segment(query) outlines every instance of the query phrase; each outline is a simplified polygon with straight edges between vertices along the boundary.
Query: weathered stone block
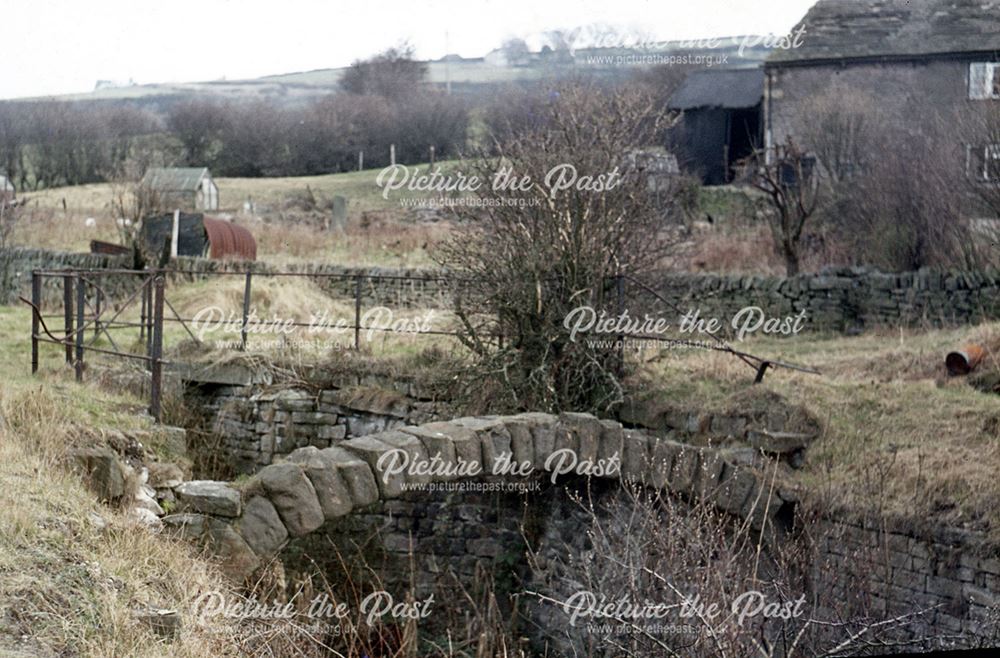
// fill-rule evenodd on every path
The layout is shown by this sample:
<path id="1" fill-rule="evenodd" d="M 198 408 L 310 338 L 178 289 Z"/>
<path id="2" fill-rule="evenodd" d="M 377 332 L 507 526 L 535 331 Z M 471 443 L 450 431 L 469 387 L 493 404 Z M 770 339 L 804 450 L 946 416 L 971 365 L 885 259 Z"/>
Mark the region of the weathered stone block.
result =
<path id="1" fill-rule="evenodd" d="M 700 465 L 700 449 L 690 446 L 683 446 L 675 458 L 668 485 L 672 492 L 686 494 L 695 493 L 692 491 L 697 475 L 697 471 Z"/>
<path id="2" fill-rule="evenodd" d="M 347 431 L 347 426 L 344 424 L 327 424 L 317 428 L 316 433 L 316 437 L 327 441 L 339 441 L 345 439 Z"/>
<path id="3" fill-rule="evenodd" d="M 534 464 L 535 458 L 535 448 L 531 421 L 517 416 L 507 416 L 502 419 L 511 438 L 511 446 L 513 453 L 513 459 L 519 464 Z"/>
<path id="4" fill-rule="evenodd" d="M 385 462 L 379 463 L 382 456 L 397 448 L 378 440 L 370 435 L 348 440 L 338 444 L 365 461 L 371 469 L 375 477 L 379 490 L 381 498 L 395 498 L 400 496 L 404 490 L 405 476 L 400 473 L 393 473 L 385 469 Z"/>
<path id="5" fill-rule="evenodd" d="M 647 483 L 651 482 L 650 471 L 652 458 L 649 437 L 641 431 L 626 429 L 623 433 L 623 452 L 622 477 L 626 480 L 641 483 Z"/>
<path id="6" fill-rule="evenodd" d="M 609 477 L 620 477 L 621 473 L 621 466 L 624 456 L 624 430 L 621 424 L 616 421 L 608 420 L 602 420 L 600 439 L 598 450 L 598 459 L 603 460 L 605 464 L 609 464 L 613 460 L 618 463 L 619 469 L 617 473 L 609 474 Z"/>
<path id="7" fill-rule="evenodd" d="M 355 508 L 363 507 L 376 502 L 379 498 L 379 491 L 373 471 L 366 462 L 352 453 L 339 447 L 334 446 L 321 451 L 337 468 L 346 484 Z"/>
<path id="8" fill-rule="evenodd" d="M 223 572 L 229 577 L 237 581 L 242 581 L 250 577 L 260 565 L 260 559 L 243 538 L 230 523 L 216 519 L 210 519 L 206 536 L 209 549 L 221 558 L 220 562 Z"/>
<path id="9" fill-rule="evenodd" d="M 247 488 L 248 492 L 257 493 L 260 489 L 272 503 L 277 511 L 290 535 L 298 537 L 306 534 L 320 527 L 324 521 L 324 515 L 314 488 L 299 464 L 291 463 L 281 463 L 268 466 L 261 470 L 251 481 Z"/>
<path id="10" fill-rule="evenodd" d="M 125 494 L 125 480 L 123 468 L 116 454 L 110 448 L 102 447 L 100 448 L 81 448 L 72 450 L 69 454 L 72 468 L 82 476 L 90 489 L 103 501 L 112 501 L 120 499 Z"/>
<path id="11" fill-rule="evenodd" d="M 671 479 L 675 463 L 682 453 L 689 448 L 668 439 L 655 437 L 649 439 L 650 445 L 649 478 L 648 483 L 656 489 L 665 489 L 671 486 Z"/>
<path id="12" fill-rule="evenodd" d="M 493 474 L 500 463 L 514 459 L 511 444 L 511 438 L 503 421 L 497 417 L 487 418 L 465 417 L 453 420 L 452 423 L 470 430 L 480 439 L 483 471 L 488 475 Z"/>
<path id="13" fill-rule="evenodd" d="M 425 484 L 433 480 L 426 471 L 429 466 L 429 459 L 427 451 L 422 442 L 416 437 L 411 434 L 396 430 L 390 430 L 373 436 L 372 437 L 406 453 L 406 466 L 404 467 L 402 457 L 396 466 L 405 468 L 404 476 L 407 482 L 417 484 Z"/>
<path id="14" fill-rule="evenodd" d="M 326 520 L 330 520 L 349 513 L 353 506 L 351 495 L 335 463 L 330 458 L 315 447 L 305 447 L 297 450 L 289 455 L 288 461 L 300 464 L 314 489 Z"/>
<path id="15" fill-rule="evenodd" d="M 522 413 L 515 417 L 526 420 L 530 423 L 534 445 L 534 469 L 543 471 L 547 460 L 555 448 L 555 434 L 554 430 L 558 419 L 553 414 L 539 413 Z"/>
<path id="16" fill-rule="evenodd" d="M 432 476 L 433 481 L 451 481 L 457 479 L 459 470 L 461 466 L 456 456 L 456 447 L 452 438 L 440 431 L 429 429 L 425 426 L 404 426 L 399 431 L 412 435 L 421 441 L 429 459 L 434 460 L 440 460 L 441 468 L 435 471 L 441 474 Z"/>
<path id="17" fill-rule="evenodd" d="M 593 462 L 597 460 L 602 427 L 600 420 L 592 415 L 584 413 L 564 412 L 559 415 L 559 421 L 557 427 L 557 441 L 560 434 L 560 427 L 569 429 L 575 436 L 575 447 L 579 462 Z"/>
<path id="18" fill-rule="evenodd" d="M 241 510 L 241 497 L 239 492 L 231 487 L 227 482 L 200 480 L 186 482 L 176 487 L 175 492 L 183 509 L 226 517 L 238 517 Z"/>
<path id="19" fill-rule="evenodd" d="M 749 469 L 726 465 L 720 477 L 720 484 L 715 499 L 716 506 L 725 511 L 734 514 L 740 513 L 747 499 L 755 489 L 757 479 Z"/>
<path id="20" fill-rule="evenodd" d="M 257 555 L 266 558 L 276 553 L 288 537 L 288 533 L 276 509 L 268 499 L 262 496 L 253 496 L 247 503 L 243 513 L 237 525 L 240 533 L 246 542 Z"/>

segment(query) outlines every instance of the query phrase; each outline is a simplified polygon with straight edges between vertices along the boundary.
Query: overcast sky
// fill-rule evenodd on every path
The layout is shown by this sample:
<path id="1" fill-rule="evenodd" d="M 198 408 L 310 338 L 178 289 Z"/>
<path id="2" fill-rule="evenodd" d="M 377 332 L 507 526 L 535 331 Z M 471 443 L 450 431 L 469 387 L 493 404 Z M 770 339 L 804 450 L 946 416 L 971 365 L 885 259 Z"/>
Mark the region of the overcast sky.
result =
<path id="1" fill-rule="evenodd" d="M 89 0 L 0 0 L 0 16 L 5 64 L 0 80 L 0 98 L 90 91 L 98 79 L 147 83 L 236 79 L 314 69 L 339 67 L 405 40 L 414 45 L 420 58 L 433 59 L 450 52 L 469 57 L 481 56 L 508 37 L 539 35 L 549 30 L 604 22 L 666 40 L 749 34 L 786 34 L 811 5 L 813 0 L 367 0 L 337 2 L 328 0 Z"/>

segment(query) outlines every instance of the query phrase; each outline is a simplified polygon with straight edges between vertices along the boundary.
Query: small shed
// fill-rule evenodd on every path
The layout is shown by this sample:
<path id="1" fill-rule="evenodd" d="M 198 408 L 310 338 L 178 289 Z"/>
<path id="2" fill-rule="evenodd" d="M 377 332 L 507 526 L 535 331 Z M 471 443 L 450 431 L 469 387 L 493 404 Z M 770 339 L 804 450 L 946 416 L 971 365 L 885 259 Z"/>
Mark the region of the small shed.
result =
<path id="1" fill-rule="evenodd" d="M 181 213 L 179 213 L 177 251 L 178 256 L 208 257 L 214 259 L 256 260 L 256 243 L 252 234 L 245 228 L 225 220 L 206 216 L 201 213 Z M 143 219 L 141 233 L 146 250 L 154 254 L 160 254 L 169 249 L 173 228 L 173 212 L 160 215 L 150 216 Z"/>
<path id="2" fill-rule="evenodd" d="M 686 171 L 700 177 L 705 185 L 721 185 L 733 181 L 735 164 L 763 146 L 761 108 L 764 89 L 764 71 L 760 68 L 744 69 L 705 69 L 691 73 L 668 100 L 669 109 L 683 111 L 682 119 L 671 132 L 671 149 L 677 156 L 680 167 Z"/>
<path id="3" fill-rule="evenodd" d="M 157 194 L 162 207 L 186 210 L 219 210 L 219 196 L 218 189 L 207 168 L 150 168 L 145 175 L 141 184 Z"/>
<path id="4" fill-rule="evenodd" d="M 8 202 L 14 200 L 16 191 L 12 182 L 4 175 L 0 174 L 0 200 L 6 201 Z"/>

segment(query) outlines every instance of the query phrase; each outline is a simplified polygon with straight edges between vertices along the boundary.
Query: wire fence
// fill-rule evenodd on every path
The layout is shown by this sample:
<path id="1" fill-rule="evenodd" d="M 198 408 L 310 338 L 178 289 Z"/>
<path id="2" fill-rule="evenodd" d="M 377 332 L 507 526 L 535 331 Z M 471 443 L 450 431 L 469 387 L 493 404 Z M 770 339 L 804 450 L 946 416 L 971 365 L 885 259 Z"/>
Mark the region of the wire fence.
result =
<path id="1" fill-rule="evenodd" d="M 404 329 L 393 326 L 366 325 L 363 321 L 366 285 L 376 290 L 384 284 L 435 284 L 441 292 L 453 293 L 469 280 L 453 276 L 307 272 L 206 271 L 182 269 L 138 270 L 118 269 L 39 269 L 31 273 L 31 300 L 20 298 L 32 308 L 31 335 L 31 367 L 33 375 L 39 368 L 39 348 L 42 343 L 61 345 L 65 350 L 65 361 L 74 367 L 77 381 L 83 381 L 87 351 L 142 362 L 150 373 L 150 415 L 159 422 L 162 414 L 163 369 L 173 364 L 164 357 L 165 323 L 177 323 L 196 344 L 203 342 L 196 332 L 196 318 L 184 317 L 167 297 L 166 291 L 172 280 L 189 276 L 196 280 L 218 277 L 239 277 L 243 279 L 241 313 L 236 349 L 246 352 L 251 328 L 252 296 L 255 281 L 261 278 L 281 278 L 288 277 L 338 281 L 340 293 L 348 293 L 353 302 L 353 322 L 339 324 L 337 329 L 353 332 L 353 350 L 362 348 L 362 333 L 402 333 L 457 338 L 463 331 L 410 326 Z M 728 352 L 757 370 L 755 382 L 761 381 L 768 367 L 779 367 L 815 373 L 813 369 L 757 356 L 735 349 L 719 338 L 708 344 L 657 335 L 619 333 L 614 336 L 619 375 L 624 369 L 624 347 L 626 339 L 705 348 Z M 679 308 L 647 284 L 627 276 L 615 276 L 606 281 L 609 305 L 618 314 L 625 313 L 627 300 L 648 309 L 654 304 L 679 312 Z M 61 287 L 61 312 L 45 314 L 44 288 L 47 281 Z M 137 329 L 139 348 L 123 349 L 112 331 Z M 499 329 L 481 334 L 503 349 L 504 337 Z M 290 328 L 313 327 L 315 323 L 284 319 L 283 326 Z M 137 309 L 139 318 L 130 320 L 125 311 Z M 112 277 L 125 279 L 125 285 L 120 281 L 108 284 Z M 97 345 L 103 336 L 110 347 Z"/>
<path id="2" fill-rule="evenodd" d="M 31 300 L 20 298 L 32 308 L 31 345 L 31 367 L 33 375 L 39 368 L 39 346 L 44 343 L 64 346 L 66 363 L 74 367 L 77 381 L 83 380 L 87 352 L 134 360 L 145 364 L 151 375 L 149 412 L 159 422 L 162 411 L 163 368 L 173 364 L 164 357 L 164 327 L 167 322 L 181 326 L 193 341 L 202 342 L 195 330 L 197 318 L 182 315 L 165 295 L 170 281 L 186 275 L 201 279 L 216 277 L 238 277 L 244 279 L 239 338 L 235 348 L 246 352 L 251 328 L 252 298 L 254 283 L 264 277 L 289 277 L 327 280 L 336 279 L 349 288 L 353 303 L 353 321 L 337 327 L 353 334 L 353 350 L 362 348 L 362 334 L 383 333 L 404 333 L 443 337 L 456 336 L 460 332 L 423 327 L 402 329 L 392 326 L 364 325 L 363 318 L 366 283 L 376 289 L 385 282 L 437 283 L 447 286 L 461 281 L 455 278 L 436 276 L 302 272 L 205 271 L 177 269 L 151 270 L 98 269 L 39 270 L 32 271 Z M 54 281 L 62 290 L 60 313 L 44 313 L 44 287 Z M 124 329 L 138 332 L 141 351 L 124 349 L 113 332 Z M 312 322 L 286 319 L 281 326 L 295 329 L 315 326 Z M 131 279 L 129 283 L 110 286 L 105 284 L 111 277 Z M 137 309 L 138 320 L 128 318 L 127 311 Z M 97 345 L 103 337 L 111 347 Z"/>

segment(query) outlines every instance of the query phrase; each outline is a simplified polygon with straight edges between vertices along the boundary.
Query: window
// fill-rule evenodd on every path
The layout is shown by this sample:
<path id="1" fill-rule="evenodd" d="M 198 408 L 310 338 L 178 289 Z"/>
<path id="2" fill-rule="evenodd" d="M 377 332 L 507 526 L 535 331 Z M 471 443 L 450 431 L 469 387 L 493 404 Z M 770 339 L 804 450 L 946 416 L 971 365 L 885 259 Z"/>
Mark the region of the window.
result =
<path id="1" fill-rule="evenodd" d="M 1000 144 L 992 144 L 984 146 L 982 175 L 984 180 L 991 181 L 1000 181 Z"/>
<path id="2" fill-rule="evenodd" d="M 983 146 L 967 146 L 968 169 L 977 180 L 991 182 L 1000 182 L 1000 144 L 987 144 Z"/>
<path id="3" fill-rule="evenodd" d="M 1000 99 L 1000 63 L 994 62 L 978 62 L 970 64 L 969 75 L 969 98 L 974 100 L 985 99 Z"/>

